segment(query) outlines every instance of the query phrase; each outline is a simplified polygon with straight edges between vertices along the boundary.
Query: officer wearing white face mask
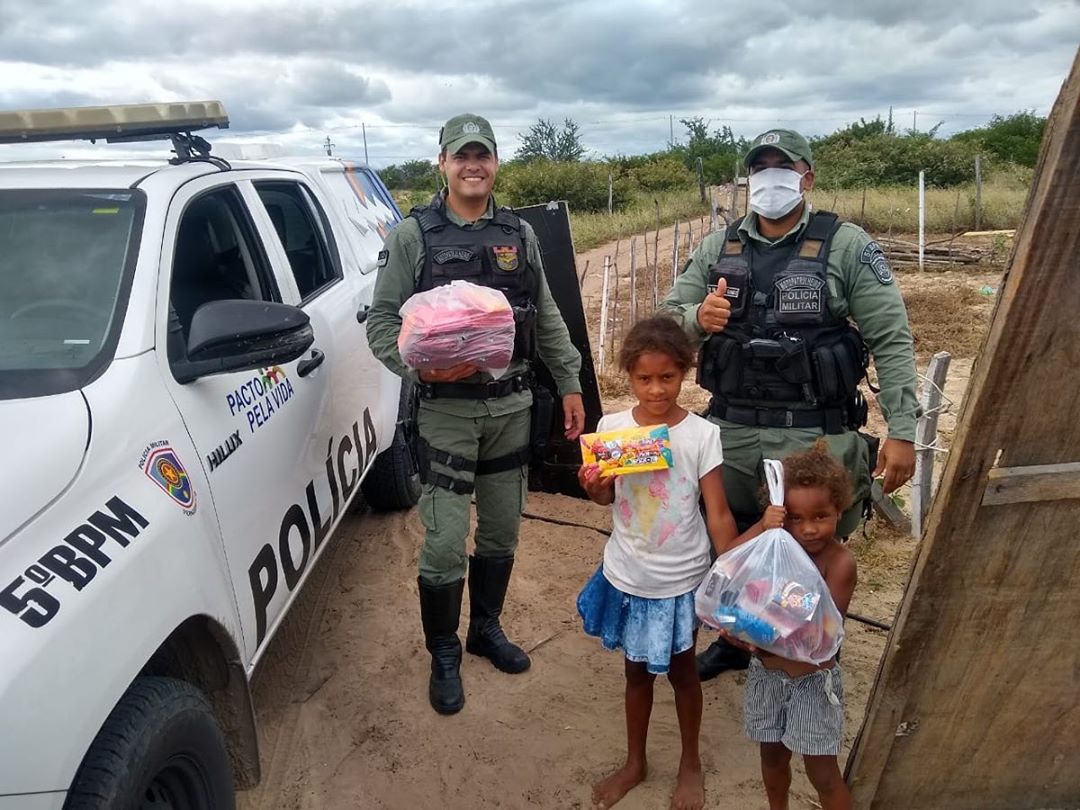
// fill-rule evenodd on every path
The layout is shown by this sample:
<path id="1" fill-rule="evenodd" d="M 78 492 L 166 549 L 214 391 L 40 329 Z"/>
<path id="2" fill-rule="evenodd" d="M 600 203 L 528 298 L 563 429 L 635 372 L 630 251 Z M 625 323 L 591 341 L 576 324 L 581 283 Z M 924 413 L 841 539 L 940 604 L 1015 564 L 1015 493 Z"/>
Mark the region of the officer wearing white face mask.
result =
<path id="1" fill-rule="evenodd" d="M 757 520 L 762 512 L 763 458 L 781 459 L 814 443 L 822 434 L 852 477 L 856 504 L 842 516 L 836 534 L 843 537 L 855 530 L 868 502 L 872 478 L 884 473 L 883 491 L 892 492 L 914 473 L 914 438 L 918 409 L 913 344 L 905 307 L 882 248 L 862 229 L 826 211 L 812 212 L 804 196 L 814 185 L 812 150 L 805 138 L 792 130 L 772 129 L 755 138 L 745 160 L 749 173 L 751 214 L 703 240 L 661 306 L 681 319 L 685 330 L 702 342 L 697 381 L 712 394 L 708 418 L 722 426 L 725 492 L 741 531 Z M 875 397 L 888 423 L 888 435 L 873 459 L 879 441 L 858 432 L 866 421 L 866 402 L 859 387 L 872 354 L 881 391 Z M 748 654 L 719 641 L 698 656 L 700 676 L 706 680 L 727 669 L 746 668 Z"/>

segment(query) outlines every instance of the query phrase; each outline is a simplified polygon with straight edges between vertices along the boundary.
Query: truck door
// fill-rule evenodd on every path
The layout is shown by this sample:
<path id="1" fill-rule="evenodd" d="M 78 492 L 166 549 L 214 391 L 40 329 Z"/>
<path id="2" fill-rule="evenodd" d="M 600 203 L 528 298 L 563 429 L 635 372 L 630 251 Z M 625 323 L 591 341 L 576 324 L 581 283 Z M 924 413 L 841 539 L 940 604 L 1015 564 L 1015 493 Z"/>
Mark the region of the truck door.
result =
<path id="1" fill-rule="evenodd" d="M 312 318 L 315 341 L 309 353 L 288 364 L 249 371 L 211 375 L 186 384 L 177 383 L 169 368 L 170 352 L 182 351 L 194 311 L 206 301 L 234 298 L 300 303 L 289 270 L 266 242 L 239 185 L 215 176 L 192 181 L 177 192 L 167 218 L 162 250 L 157 327 L 158 346 L 170 346 L 160 354 L 165 380 L 199 454 L 210 483 L 241 620 L 247 662 L 251 661 L 307 572 L 332 517 L 331 497 L 311 484 L 324 469 L 327 445 L 333 437 L 332 379 L 320 357 L 331 339 L 328 325 Z M 166 329 L 172 318 L 184 340 L 168 342 Z"/>
<path id="2" fill-rule="evenodd" d="M 329 373 L 334 379 L 334 412 L 335 436 L 332 447 L 327 448 L 327 466 L 323 477 L 336 484 L 337 496 L 332 498 L 336 518 L 354 494 L 360 479 L 380 448 L 377 436 L 387 434 L 376 430 L 376 422 L 393 412 L 380 397 L 386 398 L 389 379 L 368 348 L 364 322 L 370 296 L 365 295 L 357 259 L 343 232 L 335 231 L 328 206 L 317 187 L 298 177 L 294 180 L 255 181 L 253 185 L 295 279 L 302 306 L 314 323 L 325 323 L 332 340 L 323 348 Z M 396 407 L 397 390 L 390 392 Z"/>

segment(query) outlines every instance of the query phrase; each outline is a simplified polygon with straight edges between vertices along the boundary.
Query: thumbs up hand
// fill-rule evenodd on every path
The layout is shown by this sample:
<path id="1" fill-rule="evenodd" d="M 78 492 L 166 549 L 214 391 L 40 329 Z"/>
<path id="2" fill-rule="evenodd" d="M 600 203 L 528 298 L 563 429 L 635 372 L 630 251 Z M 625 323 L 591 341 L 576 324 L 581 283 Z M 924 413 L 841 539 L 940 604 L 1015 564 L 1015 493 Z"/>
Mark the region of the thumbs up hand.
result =
<path id="1" fill-rule="evenodd" d="M 724 296 L 727 289 L 726 279 L 720 278 L 714 291 L 708 293 L 699 307 L 697 314 L 698 322 L 704 331 L 710 333 L 717 333 L 722 331 L 726 326 L 731 314 L 731 302 Z"/>

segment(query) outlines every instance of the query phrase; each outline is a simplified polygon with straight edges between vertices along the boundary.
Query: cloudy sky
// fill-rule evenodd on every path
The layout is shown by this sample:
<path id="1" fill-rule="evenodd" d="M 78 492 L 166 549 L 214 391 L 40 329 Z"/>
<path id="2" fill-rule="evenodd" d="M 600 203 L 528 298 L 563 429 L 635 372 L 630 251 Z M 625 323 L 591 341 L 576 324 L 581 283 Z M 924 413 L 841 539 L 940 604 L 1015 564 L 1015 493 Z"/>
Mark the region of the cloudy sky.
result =
<path id="1" fill-rule="evenodd" d="M 943 134 L 984 124 L 992 115 L 1028 110 L 1047 115 L 1080 44 L 1080 0 L 691 0 L 445 0 L 439 4 L 414 0 L 225 0 L 152 3 L 132 0 L 0 0 L 0 110 L 155 101 L 221 99 L 231 115 L 231 141 L 275 141 L 291 153 L 318 153 L 329 136 L 337 153 L 363 158 L 363 123 L 373 166 L 434 156 L 438 126 L 449 115 L 469 109 L 492 120 L 503 156 L 513 153 L 521 133 L 540 117 L 576 120 L 591 155 L 663 150 L 673 121 L 676 140 L 684 135 L 678 119 L 697 115 L 749 137 L 777 123 L 822 135 L 860 118 L 887 115 L 890 105 L 900 126 L 925 129 L 940 122 Z M 89 148 L 60 145 L 0 147 L 0 159 L 82 154 Z"/>

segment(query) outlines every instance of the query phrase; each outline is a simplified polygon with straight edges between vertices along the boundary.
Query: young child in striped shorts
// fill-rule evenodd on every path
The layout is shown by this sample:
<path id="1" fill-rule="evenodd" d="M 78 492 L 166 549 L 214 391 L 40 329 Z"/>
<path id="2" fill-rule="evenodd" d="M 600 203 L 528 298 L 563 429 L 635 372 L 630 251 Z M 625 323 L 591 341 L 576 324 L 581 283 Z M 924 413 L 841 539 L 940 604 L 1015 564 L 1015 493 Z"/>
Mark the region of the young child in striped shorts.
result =
<path id="1" fill-rule="evenodd" d="M 748 646 L 723 633 L 729 641 L 754 653 L 748 672 L 744 702 L 746 734 L 760 744 L 761 768 L 770 810 L 786 810 L 791 779 L 791 753 L 803 754 L 806 774 L 817 791 L 822 810 L 850 810 L 851 796 L 837 764 L 843 741 L 844 700 L 841 667 L 836 659 L 817 665 L 785 659 Z M 845 616 L 856 584 L 856 561 L 850 550 L 836 539 L 837 522 L 852 500 L 851 482 L 844 467 L 830 454 L 823 438 L 811 448 L 784 459 L 785 506 L 769 506 L 759 522 L 736 540 L 733 546 L 772 528 L 785 527 L 816 564 L 841 615 Z"/>

